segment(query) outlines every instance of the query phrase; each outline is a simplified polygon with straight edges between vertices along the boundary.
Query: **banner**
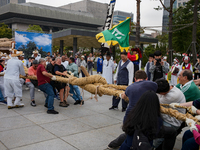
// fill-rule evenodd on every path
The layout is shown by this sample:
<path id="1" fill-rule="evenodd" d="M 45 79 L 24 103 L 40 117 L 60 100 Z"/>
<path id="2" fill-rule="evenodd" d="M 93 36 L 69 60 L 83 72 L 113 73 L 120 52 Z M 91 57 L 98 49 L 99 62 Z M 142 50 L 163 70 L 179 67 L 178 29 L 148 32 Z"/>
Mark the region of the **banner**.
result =
<path id="1" fill-rule="evenodd" d="M 48 52 L 52 53 L 52 36 L 51 34 L 37 33 L 31 32 L 15 31 L 15 40 L 16 44 L 15 45 L 15 49 L 19 49 L 20 50 L 25 51 L 27 52 L 27 54 L 32 53 L 32 51 L 36 49 L 40 51 L 42 54 L 42 52 L 46 53 Z M 30 51 L 31 52 L 29 52 L 26 51 Z"/>
<path id="2" fill-rule="evenodd" d="M 119 44 L 121 51 L 123 51 L 125 49 L 127 52 L 129 48 L 129 40 L 130 36 L 129 38 L 130 30 L 130 24 L 131 18 L 130 18 L 126 19 L 127 20 L 121 22 L 117 25 L 112 28 L 113 29 L 103 31 L 100 33 L 96 35 L 96 40 L 97 38 L 98 42 L 103 43 L 107 43 L 110 47 L 111 43 L 113 45 Z"/>
<path id="3" fill-rule="evenodd" d="M 103 30 L 108 30 L 112 28 L 113 16 L 114 9 L 116 1 L 117 0 L 111 0 L 109 5 L 108 6 L 107 15 L 106 20 L 104 25 Z M 102 47 L 106 47 L 109 48 L 108 44 L 106 43 L 102 43 L 101 45 Z"/>

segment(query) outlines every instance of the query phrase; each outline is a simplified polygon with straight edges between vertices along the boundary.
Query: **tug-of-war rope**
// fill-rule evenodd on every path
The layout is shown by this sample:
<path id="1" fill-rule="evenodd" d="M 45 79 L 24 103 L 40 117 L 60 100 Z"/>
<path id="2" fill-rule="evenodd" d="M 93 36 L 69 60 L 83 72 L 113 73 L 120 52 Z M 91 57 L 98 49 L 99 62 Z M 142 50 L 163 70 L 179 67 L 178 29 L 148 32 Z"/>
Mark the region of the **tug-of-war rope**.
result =
<path id="1" fill-rule="evenodd" d="M 80 78 L 75 77 L 71 75 L 66 75 L 66 79 L 65 77 L 56 76 L 56 81 L 64 83 L 67 83 L 72 85 L 76 85 L 89 92 L 90 93 L 95 95 L 96 102 L 97 100 L 98 102 L 97 95 L 101 96 L 106 95 L 120 97 L 121 94 L 126 90 L 127 86 L 123 86 L 111 84 L 107 84 L 106 79 L 102 77 L 99 75 L 91 75 L 91 77 L 83 66 L 81 66 L 81 70 L 82 70 L 86 77 Z M 192 119 L 200 125 L 200 123 L 197 118 L 194 117 L 190 107 L 179 106 L 175 106 L 178 108 L 182 108 L 187 109 L 187 113 L 185 114 L 183 114 L 174 109 L 165 107 L 169 107 L 169 104 L 161 104 L 161 113 L 163 113 L 182 121 L 186 121 L 186 118 Z M 28 79 L 37 80 L 37 77 L 31 76 L 24 76 L 20 75 L 20 78 Z M 24 66 L 25 73 L 28 74 L 28 69 Z M 124 99 L 128 102 L 130 100 L 126 99 Z"/>

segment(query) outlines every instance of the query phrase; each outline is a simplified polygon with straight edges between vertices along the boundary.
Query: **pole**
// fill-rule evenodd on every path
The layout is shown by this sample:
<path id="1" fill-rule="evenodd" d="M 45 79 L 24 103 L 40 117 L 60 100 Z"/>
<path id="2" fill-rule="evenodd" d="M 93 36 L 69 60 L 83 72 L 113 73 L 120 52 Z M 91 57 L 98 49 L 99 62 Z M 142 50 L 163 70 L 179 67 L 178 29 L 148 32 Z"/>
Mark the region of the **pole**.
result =
<path id="1" fill-rule="evenodd" d="M 197 44 L 196 36 L 197 28 L 198 14 L 197 9 L 199 2 L 199 0 L 195 0 L 194 5 L 194 22 L 193 27 L 192 42 L 192 48 L 193 60 L 193 64 L 197 63 L 196 62 L 197 57 L 196 50 L 196 42 Z"/>
<path id="2" fill-rule="evenodd" d="M 136 0 L 137 2 L 137 18 L 136 29 L 136 33 L 135 46 L 139 48 L 140 46 L 140 3 L 141 1 L 140 0 Z"/>
<path id="3" fill-rule="evenodd" d="M 169 64 L 172 65 L 173 55 L 172 39 L 172 25 L 173 21 L 172 23 L 173 17 L 173 0 L 170 0 L 170 4 L 169 19 L 169 38 L 168 36 L 169 44 Z"/>

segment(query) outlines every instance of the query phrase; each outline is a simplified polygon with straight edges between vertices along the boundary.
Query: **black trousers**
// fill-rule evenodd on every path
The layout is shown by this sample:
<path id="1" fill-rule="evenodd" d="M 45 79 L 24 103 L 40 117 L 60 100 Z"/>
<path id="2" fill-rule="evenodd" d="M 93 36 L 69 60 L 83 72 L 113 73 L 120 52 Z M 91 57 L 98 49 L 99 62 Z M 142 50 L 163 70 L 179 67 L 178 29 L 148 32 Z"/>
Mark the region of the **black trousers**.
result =
<path id="1" fill-rule="evenodd" d="M 194 80 L 198 79 L 197 78 L 197 77 L 200 78 L 200 73 L 195 73 L 194 76 Z"/>
<path id="2" fill-rule="evenodd" d="M 115 96 L 113 96 L 112 103 L 113 106 L 118 108 L 118 104 L 119 104 L 121 98 L 118 97 L 118 98 Z M 122 101 L 122 108 L 126 109 L 128 104 L 123 98 Z"/>
<path id="3" fill-rule="evenodd" d="M 108 146 L 112 148 L 116 148 L 120 147 L 125 140 L 127 135 L 124 133 L 119 136 L 114 140 L 110 142 Z"/>

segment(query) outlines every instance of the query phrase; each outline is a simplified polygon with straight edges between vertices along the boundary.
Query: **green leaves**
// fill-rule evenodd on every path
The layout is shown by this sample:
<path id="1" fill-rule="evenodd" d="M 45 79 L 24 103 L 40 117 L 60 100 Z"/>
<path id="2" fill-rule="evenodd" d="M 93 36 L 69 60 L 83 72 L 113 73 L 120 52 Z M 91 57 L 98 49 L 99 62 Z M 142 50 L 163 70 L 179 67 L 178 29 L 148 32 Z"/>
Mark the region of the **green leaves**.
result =
<path id="1" fill-rule="evenodd" d="M 0 38 L 12 38 L 12 29 L 8 28 L 8 25 L 4 24 L 5 23 L 0 23 Z"/>

